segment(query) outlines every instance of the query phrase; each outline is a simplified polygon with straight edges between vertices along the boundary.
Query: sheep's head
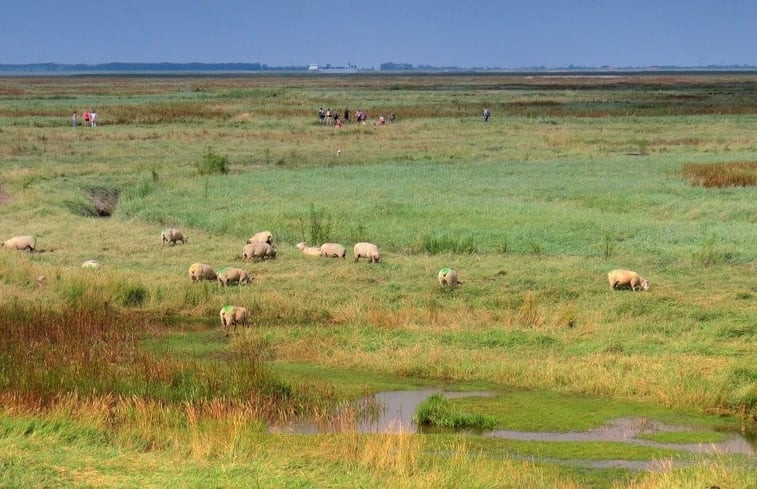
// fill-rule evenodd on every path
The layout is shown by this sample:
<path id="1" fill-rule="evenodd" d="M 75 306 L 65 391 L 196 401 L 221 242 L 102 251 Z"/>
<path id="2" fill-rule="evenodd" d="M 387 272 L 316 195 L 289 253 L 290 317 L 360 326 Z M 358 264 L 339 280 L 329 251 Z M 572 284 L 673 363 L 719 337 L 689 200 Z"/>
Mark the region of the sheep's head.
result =
<path id="1" fill-rule="evenodd" d="M 645 291 L 647 291 L 649 288 L 649 283 L 646 279 L 642 279 L 641 284 L 641 288 Z"/>
<path id="2" fill-rule="evenodd" d="M 303 250 L 307 247 L 307 242 L 304 241 L 299 243 L 296 246 L 298 249 Z"/>

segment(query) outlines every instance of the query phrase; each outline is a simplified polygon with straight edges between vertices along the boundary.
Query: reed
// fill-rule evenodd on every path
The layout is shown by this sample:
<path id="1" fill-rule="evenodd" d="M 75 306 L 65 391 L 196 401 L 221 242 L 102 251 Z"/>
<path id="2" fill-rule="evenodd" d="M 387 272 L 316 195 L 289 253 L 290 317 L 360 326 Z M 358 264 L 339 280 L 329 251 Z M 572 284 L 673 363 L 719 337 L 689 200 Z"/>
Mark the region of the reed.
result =
<path id="1" fill-rule="evenodd" d="M 718 163 L 702 164 L 688 163 L 684 165 L 682 170 L 683 174 L 693 185 L 705 187 L 737 187 L 754 186 L 757 182 L 757 162 L 747 161 L 749 162 L 740 162 Z"/>

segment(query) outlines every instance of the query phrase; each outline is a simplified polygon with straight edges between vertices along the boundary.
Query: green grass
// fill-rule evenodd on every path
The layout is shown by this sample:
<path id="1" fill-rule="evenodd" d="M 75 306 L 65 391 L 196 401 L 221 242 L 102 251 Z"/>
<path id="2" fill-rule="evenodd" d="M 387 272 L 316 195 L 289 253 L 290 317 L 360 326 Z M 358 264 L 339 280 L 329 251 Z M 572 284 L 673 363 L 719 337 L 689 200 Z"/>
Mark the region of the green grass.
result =
<path id="1" fill-rule="evenodd" d="M 683 444 L 690 444 L 699 443 L 703 444 L 723 442 L 726 438 L 726 435 L 718 432 L 696 431 L 689 432 L 684 431 L 680 432 L 664 432 L 641 434 L 636 438 L 662 443 Z"/>
<path id="2" fill-rule="evenodd" d="M 462 398 L 449 400 L 450 409 L 477 414 L 485 414 L 496 419 L 496 427 L 501 428 L 522 431 L 560 432 L 575 431 L 584 431 L 602 426 L 617 418 L 640 417 L 661 421 L 666 423 L 713 429 L 736 428 L 732 421 L 725 420 L 717 416 L 706 416 L 694 410 L 672 410 L 631 402 L 622 402 L 591 397 L 568 396 L 556 392 L 515 390 L 502 393 L 493 398 Z"/>
<path id="3" fill-rule="evenodd" d="M 68 77 L 3 79 L 0 85 L 0 238 L 34 233 L 40 253 L 0 252 L 0 392 L 3 408 L 2 486 L 202 486 L 313 487 L 355 485 L 366 487 L 445 487 L 509 485 L 513 487 L 654 487 L 745 486 L 746 472 L 737 457 L 696 459 L 693 468 L 643 475 L 525 463 L 511 453 L 546 454 L 574 460 L 628 447 L 520 444 L 488 441 L 479 453 L 476 442 L 441 436 L 441 451 L 420 435 L 291 437 L 262 434 L 269 418 L 319 415 L 367 392 L 429 386 L 498 390 L 497 398 L 452 400 L 450 410 L 494 417 L 501 426 L 533 430 L 587 429 L 622 415 L 754 432 L 757 386 L 755 346 L 757 233 L 754 186 L 711 188 L 690 185 L 685 167 L 754 166 L 757 79 L 748 75 L 626 76 L 610 79 L 464 75 L 323 77 Z M 301 241 L 376 242 L 383 258 L 377 265 L 306 257 L 293 244 Z M 399 122 L 382 127 L 348 125 L 337 131 L 317 125 L 318 106 L 367 109 L 370 118 L 396 111 Z M 214 267 L 243 266 L 255 279 L 250 287 L 219 288 L 215 282 L 190 283 L 186 269 L 198 260 Z M 278 248 L 277 260 L 242 264 L 241 249 L 248 236 L 265 228 L 273 232 Z M 635 269 L 652 283 L 647 293 L 609 291 L 606 271 L 619 267 Z M 251 312 L 250 328 L 225 339 L 217 315 L 224 304 L 245 305 Z M 68 127 L 71 111 L 97 106 L 99 128 Z M 162 247 L 159 236 L 164 227 L 179 227 L 192 238 L 185 246 Z M 458 269 L 462 287 L 439 289 L 435 276 L 442 265 Z M 495 114 L 486 126 L 478 118 L 484 104 Z M 100 269 L 80 269 L 87 259 L 98 259 Z"/>
<path id="4" fill-rule="evenodd" d="M 428 425 L 441 428 L 461 428 L 490 429 L 494 427 L 496 422 L 492 417 L 480 414 L 474 414 L 450 410 L 449 401 L 441 394 L 434 394 L 420 404 L 416 410 L 413 420 L 420 425 Z"/>

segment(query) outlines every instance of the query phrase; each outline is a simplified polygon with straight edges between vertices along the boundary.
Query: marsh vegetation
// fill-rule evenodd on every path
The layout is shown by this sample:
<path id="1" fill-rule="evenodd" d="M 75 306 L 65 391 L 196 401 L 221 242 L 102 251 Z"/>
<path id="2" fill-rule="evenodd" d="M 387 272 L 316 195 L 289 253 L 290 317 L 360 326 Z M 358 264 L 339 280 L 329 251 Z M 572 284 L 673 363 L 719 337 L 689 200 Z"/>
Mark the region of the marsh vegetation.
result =
<path id="1" fill-rule="evenodd" d="M 38 238 L 36 253 L 0 252 L 0 486 L 361 487 L 748 487 L 754 480 L 754 455 L 693 455 L 683 449 L 604 442 L 547 442 L 466 437 L 453 433 L 360 433 L 348 427 L 378 406 L 352 403 L 376 392 L 426 387 L 496 392 L 493 397 L 429 401 L 426 411 L 431 424 L 528 431 L 585 431 L 627 417 L 698 427 L 708 435 L 738 431 L 753 440 L 757 415 L 757 269 L 757 191 L 753 183 L 757 151 L 757 78 L 752 74 L 588 77 L 462 76 L 25 77 L 0 79 L 0 238 L 33 233 Z M 294 247 L 299 242 L 378 243 L 382 258 L 378 264 L 308 257 Z M 220 288 L 213 282 L 191 283 L 186 271 L 193 262 L 245 268 L 255 279 L 250 286 Z M 322 106 L 367 110 L 370 120 L 394 112 L 398 121 L 380 127 L 350 123 L 339 129 L 318 124 L 317 109 Z M 243 264 L 240 254 L 247 237 L 266 228 L 276 236 L 277 259 Z M 312 436 L 271 433 L 267 426 L 300 419 L 331 420 L 348 428 Z M 615 268 L 635 269 L 651 282 L 647 292 L 610 291 L 605 274 Z M 217 313 L 226 304 L 245 306 L 252 312 L 249 326 L 225 338 Z M 659 471 L 573 466 L 570 462 L 611 459 L 658 464 Z M 97 106 L 98 127 L 68 127 L 70 112 Z M 161 246 L 160 230 L 178 226 L 192 237 L 185 246 Z M 463 286 L 440 289 L 435 276 L 444 265 L 458 269 Z M 668 436 L 672 444 L 690 442 L 693 435 Z M 488 124 L 479 119 L 484 105 L 493 111 Z M 90 258 L 102 264 L 97 270 L 80 268 Z"/>

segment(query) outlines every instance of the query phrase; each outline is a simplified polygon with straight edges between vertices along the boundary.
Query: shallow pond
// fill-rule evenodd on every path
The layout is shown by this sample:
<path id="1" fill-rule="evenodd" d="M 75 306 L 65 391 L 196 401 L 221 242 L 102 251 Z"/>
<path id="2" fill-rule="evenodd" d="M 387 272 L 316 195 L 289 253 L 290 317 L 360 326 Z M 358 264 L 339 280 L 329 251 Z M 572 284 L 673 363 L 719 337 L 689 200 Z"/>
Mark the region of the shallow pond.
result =
<path id="1" fill-rule="evenodd" d="M 666 424 L 640 417 L 613 419 L 603 426 L 585 431 L 553 432 L 538 432 L 509 430 L 463 431 L 472 435 L 513 440 L 559 442 L 614 442 L 708 454 L 738 454 L 750 456 L 757 454 L 754 441 L 734 432 L 724 433 L 726 438 L 722 441 L 709 443 L 665 443 L 644 439 L 639 436 L 665 432 L 691 432 L 696 430 L 689 426 Z M 369 398 L 379 407 L 372 416 L 364 416 L 350 424 L 331 420 L 320 422 L 308 421 L 270 427 L 271 432 L 305 434 L 330 432 L 355 431 L 362 433 L 409 433 L 438 432 L 438 430 L 419 427 L 412 419 L 418 406 L 431 395 L 441 393 L 448 398 L 473 397 L 493 397 L 497 393 L 488 391 L 455 392 L 434 388 L 416 390 L 381 392 Z M 585 460 L 577 461 L 523 457 L 528 459 L 594 468 L 623 468 L 633 470 L 668 470 L 672 466 L 682 466 L 685 462 L 619 460 Z"/>

